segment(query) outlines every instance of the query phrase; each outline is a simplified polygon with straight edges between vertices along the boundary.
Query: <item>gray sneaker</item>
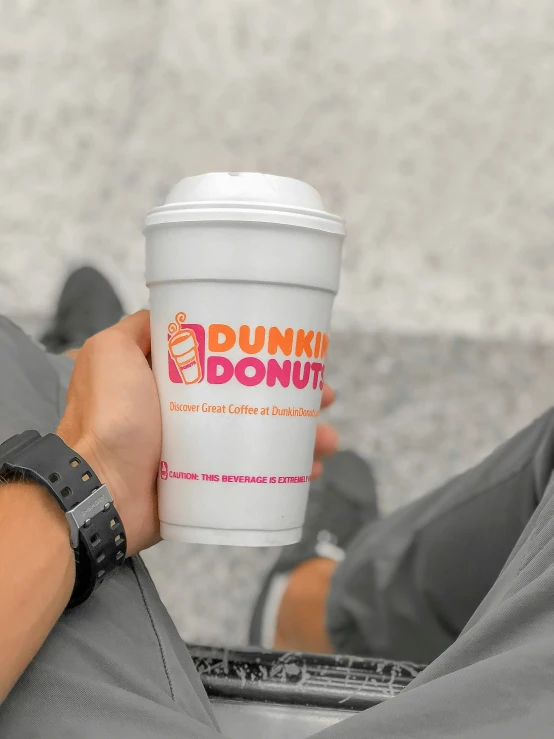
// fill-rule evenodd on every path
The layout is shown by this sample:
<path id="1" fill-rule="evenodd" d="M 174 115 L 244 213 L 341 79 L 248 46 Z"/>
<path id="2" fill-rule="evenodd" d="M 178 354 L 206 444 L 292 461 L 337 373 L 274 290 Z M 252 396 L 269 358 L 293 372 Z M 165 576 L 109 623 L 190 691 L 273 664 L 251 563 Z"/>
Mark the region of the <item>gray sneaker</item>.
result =
<path id="1" fill-rule="evenodd" d="M 59 354 L 71 349 L 80 348 L 89 337 L 119 322 L 124 313 L 123 307 L 114 289 L 105 277 L 94 268 L 85 266 L 71 273 L 67 279 L 62 290 L 51 326 L 41 338 L 41 342 L 49 353 Z"/>
<path id="2" fill-rule="evenodd" d="M 265 647 L 264 624 L 267 608 L 273 608 L 272 604 L 268 605 L 268 599 L 280 586 L 275 587 L 280 578 L 290 572 L 304 561 L 317 557 L 326 557 L 339 562 L 344 558 L 345 549 L 361 528 L 379 515 L 375 481 L 371 466 L 354 452 L 342 451 L 326 459 L 322 476 L 312 483 L 309 494 L 306 518 L 301 541 L 283 548 L 277 561 L 266 577 L 252 615 L 249 632 L 249 644 Z"/>

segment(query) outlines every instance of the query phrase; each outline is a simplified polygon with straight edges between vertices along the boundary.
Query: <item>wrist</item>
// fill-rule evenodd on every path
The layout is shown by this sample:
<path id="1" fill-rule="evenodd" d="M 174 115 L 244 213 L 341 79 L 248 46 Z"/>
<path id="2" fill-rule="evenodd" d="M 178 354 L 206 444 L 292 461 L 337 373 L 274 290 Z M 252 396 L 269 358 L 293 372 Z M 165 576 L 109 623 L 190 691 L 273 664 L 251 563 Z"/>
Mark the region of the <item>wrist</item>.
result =
<path id="1" fill-rule="evenodd" d="M 71 449 L 89 465 L 102 483 L 109 486 L 110 482 L 106 463 L 100 445 L 93 439 L 89 439 L 85 436 L 81 436 L 73 438 L 69 435 L 59 430 L 56 433 L 64 442 Z"/>
<path id="2" fill-rule="evenodd" d="M 60 426 L 56 434 L 90 466 L 102 484 L 106 485 L 113 499 L 115 508 L 120 516 L 125 530 L 127 542 L 127 556 L 137 553 L 140 549 L 136 543 L 133 531 L 134 526 L 123 504 L 121 494 L 123 482 L 119 480 L 116 472 L 106 459 L 106 452 L 99 441 L 94 437 L 83 435 L 75 437 Z"/>
<path id="3" fill-rule="evenodd" d="M 70 433 L 60 425 L 55 434 L 62 439 L 61 440 L 90 466 L 102 484 L 106 484 L 117 506 L 117 500 L 113 471 L 111 474 L 105 459 L 105 455 L 98 441 L 85 435 L 74 435 Z"/>

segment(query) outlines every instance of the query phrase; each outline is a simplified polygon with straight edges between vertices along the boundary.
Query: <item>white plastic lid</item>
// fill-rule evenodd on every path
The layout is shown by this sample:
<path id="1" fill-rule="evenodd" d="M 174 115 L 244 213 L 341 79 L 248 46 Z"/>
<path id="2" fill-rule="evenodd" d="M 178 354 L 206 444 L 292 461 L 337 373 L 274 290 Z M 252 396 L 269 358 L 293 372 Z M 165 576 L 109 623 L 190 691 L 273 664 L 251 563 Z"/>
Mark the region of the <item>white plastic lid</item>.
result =
<path id="1" fill-rule="evenodd" d="M 307 183 L 291 178 L 258 173 L 223 172 L 206 174 L 184 178 L 171 189 L 163 206 L 154 209 L 147 215 L 146 228 L 169 223 L 209 221 L 236 221 L 263 222 L 304 227 L 345 235 L 344 222 L 340 217 L 327 213 L 319 192 Z"/>
<path id="2" fill-rule="evenodd" d="M 256 173 L 227 172 L 223 173 L 211 173 L 184 178 L 173 187 L 165 200 L 165 204 L 174 204 L 211 201 L 222 202 L 236 202 L 245 201 L 298 207 L 321 211 L 325 210 L 321 196 L 311 185 L 292 178 Z"/>

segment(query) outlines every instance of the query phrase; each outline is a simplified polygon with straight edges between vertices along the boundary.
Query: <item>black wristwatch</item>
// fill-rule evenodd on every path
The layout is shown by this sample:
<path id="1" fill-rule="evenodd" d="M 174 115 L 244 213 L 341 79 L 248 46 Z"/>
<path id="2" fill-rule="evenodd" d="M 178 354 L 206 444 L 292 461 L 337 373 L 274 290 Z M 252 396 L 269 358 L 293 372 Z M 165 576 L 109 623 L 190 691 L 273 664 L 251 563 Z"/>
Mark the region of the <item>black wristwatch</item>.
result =
<path id="1" fill-rule="evenodd" d="M 82 457 L 65 444 L 60 437 L 53 434 L 42 436 L 36 431 L 27 431 L 9 439 L 0 446 L 0 482 L 31 480 L 46 488 L 55 499 L 65 514 L 69 524 L 71 544 L 75 553 L 76 569 L 76 581 L 68 607 L 74 607 L 84 602 L 98 586 L 113 574 L 125 560 L 126 542 L 124 527 L 114 506 L 112 497 L 106 485 L 101 483 L 93 470 Z"/>

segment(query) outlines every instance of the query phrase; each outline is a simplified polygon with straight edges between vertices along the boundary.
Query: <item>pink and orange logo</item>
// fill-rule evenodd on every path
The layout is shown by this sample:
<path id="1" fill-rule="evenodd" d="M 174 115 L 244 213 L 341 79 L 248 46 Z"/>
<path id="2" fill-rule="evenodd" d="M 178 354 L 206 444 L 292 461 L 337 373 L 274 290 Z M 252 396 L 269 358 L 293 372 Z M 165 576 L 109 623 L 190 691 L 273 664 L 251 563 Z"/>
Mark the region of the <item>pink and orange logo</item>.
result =
<path id="1" fill-rule="evenodd" d="M 168 327 L 168 365 L 169 379 L 176 384 L 194 385 L 204 381 L 210 384 L 225 384 L 234 379 L 241 385 L 250 387 L 265 383 L 271 388 L 278 384 L 284 387 L 292 386 L 300 390 L 310 386 L 315 390 L 323 388 L 325 363 L 329 340 L 328 334 L 320 331 L 286 328 L 242 325 L 235 328 L 223 323 L 210 324 L 206 327 L 199 324 L 186 323 L 187 315 L 180 311 Z"/>

